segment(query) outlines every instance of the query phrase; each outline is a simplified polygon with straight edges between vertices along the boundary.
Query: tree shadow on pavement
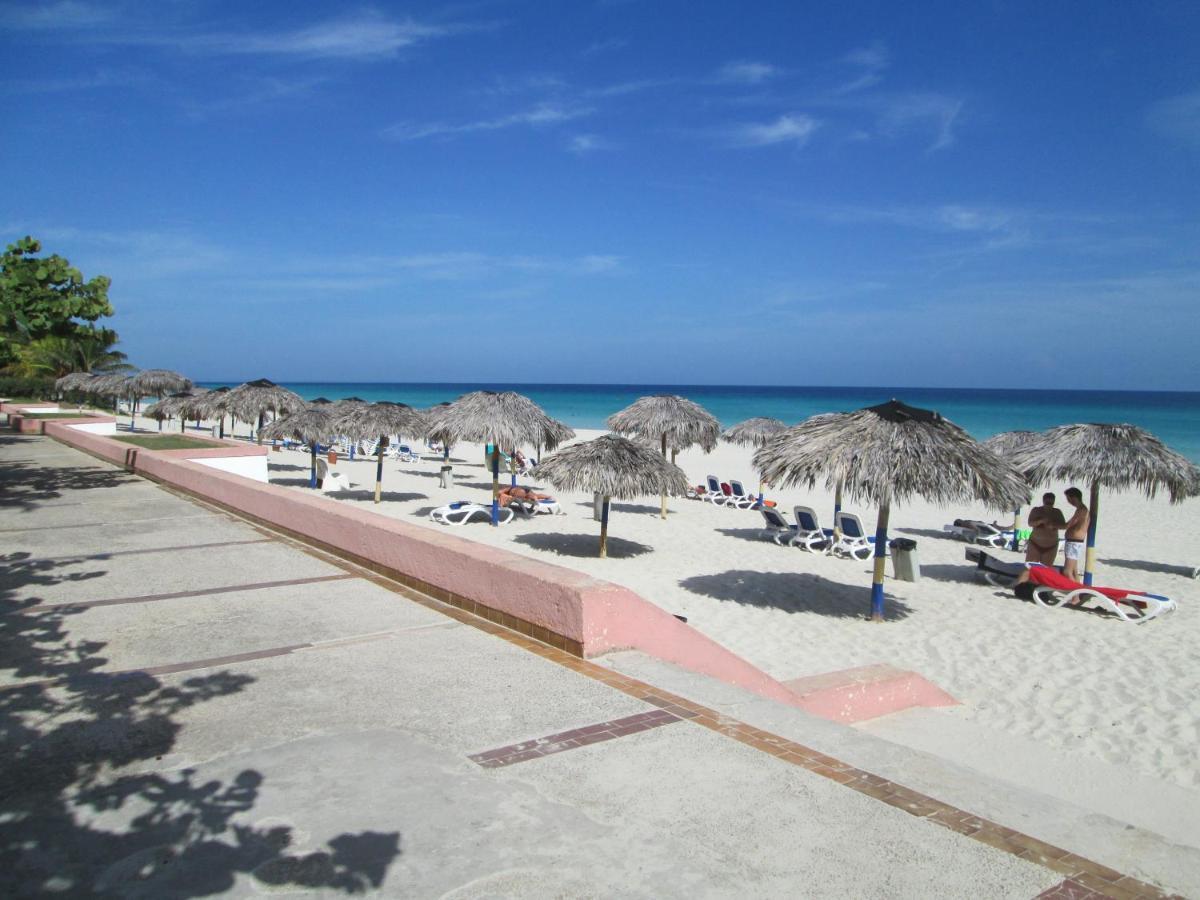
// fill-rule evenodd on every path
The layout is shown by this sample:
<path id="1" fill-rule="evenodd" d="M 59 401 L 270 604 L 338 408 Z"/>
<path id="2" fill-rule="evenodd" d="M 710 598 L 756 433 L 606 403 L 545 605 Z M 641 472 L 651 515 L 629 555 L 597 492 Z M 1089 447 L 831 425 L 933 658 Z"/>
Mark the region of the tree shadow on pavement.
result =
<path id="1" fill-rule="evenodd" d="M 226 670 L 164 681 L 143 672 L 105 673 L 104 641 L 71 639 L 69 621 L 87 610 L 40 604 L 36 589 L 71 579 L 104 575 L 105 571 L 65 574 L 58 569 L 87 562 L 85 557 L 38 560 L 23 552 L 0 557 L 4 575 L 0 590 L 0 809 L 0 895 L 198 897 L 232 889 L 240 874 L 259 881 L 266 891 L 286 884 L 356 894 L 381 885 L 391 862 L 401 853 L 399 832 L 342 834 L 328 841 L 328 849 L 301 855 L 289 852 L 295 839 L 289 826 L 253 826 L 251 814 L 266 776 L 246 768 L 228 783 L 198 776 L 196 770 L 154 765 L 170 753 L 183 726 L 178 714 L 191 707 L 245 690 L 255 679 Z"/>
<path id="2" fill-rule="evenodd" d="M 716 574 L 692 576 L 679 581 L 681 587 L 693 593 L 723 601 L 767 609 L 777 609 L 792 613 L 808 613 L 837 618 L 870 618 L 870 587 L 840 584 L 810 573 L 777 573 L 752 570 L 730 570 Z M 913 610 L 904 602 L 890 595 L 885 595 L 885 618 L 892 621 L 906 618 Z"/>

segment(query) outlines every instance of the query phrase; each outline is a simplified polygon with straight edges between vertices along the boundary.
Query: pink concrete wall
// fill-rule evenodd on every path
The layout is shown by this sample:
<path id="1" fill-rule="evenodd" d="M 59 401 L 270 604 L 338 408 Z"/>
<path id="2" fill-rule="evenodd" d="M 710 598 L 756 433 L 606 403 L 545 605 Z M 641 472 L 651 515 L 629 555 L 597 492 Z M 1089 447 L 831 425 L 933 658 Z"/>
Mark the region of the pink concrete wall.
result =
<path id="1" fill-rule="evenodd" d="M 575 571 L 344 504 L 318 495 L 253 481 L 178 458 L 183 451 L 153 451 L 127 445 L 102 436 L 78 432 L 51 421 L 45 431 L 54 438 L 135 471 L 255 517 L 534 624 L 579 643 L 588 657 L 619 649 L 635 649 L 694 671 L 736 684 L 761 695 L 794 705 L 799 698 L 776 680 L 628 589 Z"/>
<path id="2" fill-rule="evenodd" d="M 77 425 L 93 423 L 108 423 L 115 422 L 115 418 L 104 416 L 75 417 L 60 419 L 49 419 L 27 418 L 19 413 L 0 408 L 0 412 L 9 412 L 9 428 L 20 433 L 33 434 L 44 434 L 46 424 L 53 422 L 59 422 L 63 424 Z M 22 404 L 21 408 L 31 412 L 36 405 L 30 404 Z M 0 407 L 8 407 L 10 404 L 0 404 Z"/>

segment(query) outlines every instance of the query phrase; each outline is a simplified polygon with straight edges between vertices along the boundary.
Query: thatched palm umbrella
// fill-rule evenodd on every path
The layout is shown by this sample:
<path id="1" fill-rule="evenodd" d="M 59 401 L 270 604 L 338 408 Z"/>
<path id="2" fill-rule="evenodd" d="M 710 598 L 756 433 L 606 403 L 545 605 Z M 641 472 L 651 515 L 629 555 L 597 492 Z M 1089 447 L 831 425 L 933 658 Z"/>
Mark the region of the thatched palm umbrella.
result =
<path id="1" fill-rule="evenodd" d="M 770 437 L 786 429 L 787 425 L 781 420 L 768 417 L 753 417 L 735 425 L 720 434 L 722 439 L 737 445 L 759 447 Z M 758 496 L 758 506 L 762 506 L 764 497 L 763 490 L 763 482 L 760 476 Z"/>
<path id="2" fill-rule="evenodd" d="M 311 455 L 310 478 L 310 487 L 315 488 L 317 484 L 316 466 L 319 443 L 328 441 L 335 432 L 334 421 L 336 414 L 331 403 L 318 404 L 314 402 L 303 409 L 290 415 L 277 419 L 261 428 L 261 434 L 269 440 L 286 439 L 290 438 L 300 441 L 309 447 Z"/>
<path id="3" fill-rule="evenodd" d="M 579 443 L 555 453 L 538 465 L 538 477 L 562 491 L 585 491 L 602 496 L 602 506 L 599 557 L 606 558 L 608 522 L 611 498 L 625 499 L 656 494 L 677 494 L 687 492 L 687 477 L 682 470 L 653 449 L 623 437 L 611 434 L 592 440 Z"/>
<path id="4" fill-rule="evenodd" d="M 628 407 L 610 416 L 607 422 L 609 428 L 616 433 L 647 440 L 661 441 L 661 456 L 666 457 L 668 445 L 672 450 L 672 463 L 678 452 L 698 443 L 707 454 L 715 448 L 720 431 L 719 421 L 695 402 L 673 395 L 657 395 L 640 398 Z M 665 519 L 667 515 L 666 492 L 661 495 L 661 516 Z"/>
<path id="5" fill-rule="evenodd" d="M 111 397 L 114 405 L 114 413 L 119 409 L 119 399 L 129 396 L 128 382 L 131 376 L 117 373 L 94 376 L 91 380 L 86 383 L 83 389 L 98 397 Z"/>
<path id="6" fill-rule="evenodd" d="M 226 402 L 231 389 L 223 386 L 209 390 L 199 398 L 193 409 L 194 414 L 203 418 L 217 418 L 219 425 L 219 437 L 224 438 L 224 419 L 227 411 Z"/>
<path id="7" fill-rule="evenodd" d="M 910 407 L 894 400 L 854 412 L 817 415 L 772 437 L 755 453 L 754 462 L 766 479 L 781 486 L 814 485 L 823 478 L 828 488 L 842 482 L 850 497 L 878 505 L 872 597 L 872 619 L 883 620 L 883 586 L 890 504 L 919 496 L 942 503 L 978 500 L 994 508 L 1010 509 L 1026 500 L 1030 491 L 1019 471 L 973 440 L 964 430 L 932 411 Z"/>
<path id="8" fill-rule="evenodd" d="M 179 414 L 181 421 L 181 432 L 185 431 L 186 417 L 182 411 L 183 404 L 194 399 L 194 395 L 189 391 L 180 391 L 163 398 L 143 411 L 145 416 L 159 420 L 161 430 L 161 421 Z"/>
<path id="9" fill-rule="evenodd" d="M 437 424 L 442 416 L 452 404 L 448 402 L 443 402 L 421 411 L 426 424 L 426 432 L 423 437 L 426 443 L 436 441 L 443 445 L 443 464 L 448 463 L 450 450 L 455 440 L 455 436 L 446 428 L 439 429 Z"/>
<path id="10" fill-rule="evenodd" d="M 345 434 L 353 440 L 364 438 L 377 438 L 377 476 L 374 499 L 375 503 L 381 502 L 383 457 L 390 435 L 395 434 L 404 437 L 419 437 L 424 432 L 425 422 L 418 412 L 405 404 L 382 401 L 375 403 L 355 403 L 339 405 L 334 415 L 333 429 L 336 434 Z"/>
<path id="11" fill-rule="evenodd" d="M 1083 481 L 1090 483 L 1089 520 L 1084 576 L 1084 584 L 1091 585 L 1093 580 L 1100 487 L 1117 490 L 1137 487 L 1152 499 L 1160 489 L 1168 491 L 1172 502 L 1176 503 L 1191 495 L 1195 489 L 1196 467 L 1186 458 L 1167 447 L 1154 435 L 1136 426 L 1127 424 L 1074 424 L 1055 427 L 1036 435 L 1014 453 L 1014 461 L 1032 484 L 1044 484 L 1052 480 Z"/>
<path id="12" fill-rule="evenodd" d="M 128 378 L 127 389 L 135 407 L 141 397 L 153 395 L 161 399 L 166 393 L 187 390 L 193 386 L 193 381 L 176 372 L 162 369 L 148 369 L 136 373 Z M 162 426 L 162 417 L 158 417 L 159 430 Z M 131 413 L 131 431 L 133 426 L 132 411 Z"/>
<path id="13" fill-rule="evenodd" d="M 1015 430 L 996 434 L 982 442 L 984 446 L 1003 459 L 1012 460 L 1017 452 L 1026 447 L 1037 436 L 1037 432 L 1026 430 Z M 1016 552 L 1019 548 L 1019 525 L 1020 507 L 1016 507 L 1014 511 L 1013 530 L 1011 549 Z"/>
<path id="14" fill-rule="evenodd" d="M 565 426 L 552 419 L 532 400 L 514 392 L 496 392 L 483 390 L 466 394 L 430 416 L 427 426 L 428 433 L 450 435 L 453 441 L 464 440 L 492 444 L 492 466 L 493 484 L 492 525 L 499 525 L 499 459 L 502 446 L 512 449 L 529 444 L 540 444 L 551 450 L 557 447 Z"/>
<path id="15" fill-rule="evenodd" d="M 301 411 L 305 408 L 305 403 L 299 395 L 276 384 L 268 379 L 263 378 L 242 384 L 231 390 L 222 402 L 225 408 L 242 420 L 250 422 L 257 422 L 257 428 L 261 430 L 265 413 L 270 412 L 277 417 Z M 262 439 L 260 435 L 257 439 L 260 444 Z"/>

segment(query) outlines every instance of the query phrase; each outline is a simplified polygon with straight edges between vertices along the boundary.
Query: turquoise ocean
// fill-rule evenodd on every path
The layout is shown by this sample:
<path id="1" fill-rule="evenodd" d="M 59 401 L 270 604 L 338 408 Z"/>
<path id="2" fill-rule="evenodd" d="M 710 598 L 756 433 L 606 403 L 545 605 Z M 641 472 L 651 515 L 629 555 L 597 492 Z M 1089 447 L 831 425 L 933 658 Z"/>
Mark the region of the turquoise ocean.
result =
<path id="1" fill-rule="evenodd" d="M 794 424 L 816 413 L 847 411 L 897 398 L 911 405 L 934 409 L 981 440 L 999 432 L 1017 429 L 1042 430 L 1056 425 L 1083 422 L 1131 423 L 1151 431 L 1172 448 L 1200 464 L 1200 392 L 1069 391 L 872 387 L 769 387 L 764 386 L 450 383 L 329 383 L 286 382 L 281 384 L 309 400 L 324 397 L 333 400 L 353 396 L 369 401 L 389 400 L 423 408 L 454 399 L 466 392 L 483 389 L 516 391 L 530 397 L 552 416 L 576 428 L 604 429 L 606 418 L 644 395 L 666 393 L 687 397 L 709 410 L 726 427 L 753 416 L 769 416 Z M 234 385 L 238 382 L 210 382 L 203 386 Z"/>

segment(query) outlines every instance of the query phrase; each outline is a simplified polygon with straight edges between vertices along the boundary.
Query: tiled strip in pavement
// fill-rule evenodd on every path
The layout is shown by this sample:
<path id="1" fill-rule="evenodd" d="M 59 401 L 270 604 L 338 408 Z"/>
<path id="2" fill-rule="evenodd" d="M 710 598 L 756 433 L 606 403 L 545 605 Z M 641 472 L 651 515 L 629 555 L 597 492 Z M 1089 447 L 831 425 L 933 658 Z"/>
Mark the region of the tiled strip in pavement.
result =
<path id="1" fill-rule="evenodd" d="M 663 709 L 656 709 L 652 711 L 581 727 L 535 739 L 470 755 L 470 759 L 485 768 L 496 768 L 543 757 L 579 747 L 611 740 L 633 733 L 637 733 L 680 721 L 687 716 L 677 716 Z"/>
<path id="2" fill-rule="evenodd" d="M 1075 897 L 1080 887 L 1094 892 L 1093 897 L 1127 900 L 1169 897 L 1154 886 L 1053 845 L 958 808 L 841 761 L 806 746 L 723 715 L 711 709 L 586 660 L 512 630 L 486 617 L 500 614 L 480 605 L 478 616 L 475 611 L 444 603 L 348 560 L 234 512 L 161 484 L 163 489 L 236 520 L 263 534 L 456 620 L 504 640 L 541 657 L 689 721 L 930 822 L 1066 876 L 1064 881 L 1042 896 L 1059 900 Z"/>

